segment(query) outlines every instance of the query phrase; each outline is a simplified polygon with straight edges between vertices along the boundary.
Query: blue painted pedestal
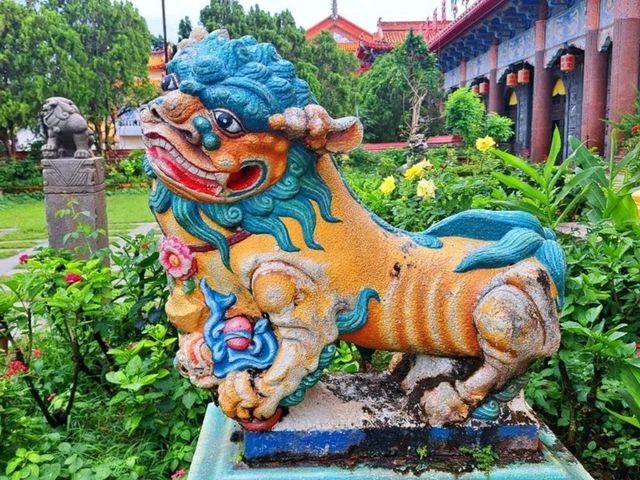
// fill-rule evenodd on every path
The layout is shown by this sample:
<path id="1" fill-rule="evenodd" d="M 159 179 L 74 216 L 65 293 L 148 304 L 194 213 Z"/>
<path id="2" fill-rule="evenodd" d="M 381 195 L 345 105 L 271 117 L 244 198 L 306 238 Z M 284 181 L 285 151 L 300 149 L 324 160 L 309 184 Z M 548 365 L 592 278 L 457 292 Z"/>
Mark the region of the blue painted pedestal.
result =
<path id="1" fill-rule="evenodd" d="M 293 408 L 271 432 L 243 432 L 236 422 L 229 419 L 213 404 L 209 405 L 189 475 L 190 480 L 294 480 L 313 479 L 346 480 L 437 479 L 486 480 L 487 472 L 468 470 L 469 457 L 460 452 L 459 447 L 475 449 L 491 445 L 500 457 L 498 465 L 489 472 L 491 480 L 551 480 L 592 479 L 586 471 L 545 426 L 540 424 L 520 397 L 505 405 L 499 421 L 491 422 L 470 420 L 461 425 L 446 427 L 429 427 L 406 411 L 401 392 L 394 403 L 381 385 L 378 396 L 363 384 L 379 385 L 376 379 L 350 376 L 348 381 L 342 381 L 340 376 L 332 376 L 312 389 L 302 404 Z"/>

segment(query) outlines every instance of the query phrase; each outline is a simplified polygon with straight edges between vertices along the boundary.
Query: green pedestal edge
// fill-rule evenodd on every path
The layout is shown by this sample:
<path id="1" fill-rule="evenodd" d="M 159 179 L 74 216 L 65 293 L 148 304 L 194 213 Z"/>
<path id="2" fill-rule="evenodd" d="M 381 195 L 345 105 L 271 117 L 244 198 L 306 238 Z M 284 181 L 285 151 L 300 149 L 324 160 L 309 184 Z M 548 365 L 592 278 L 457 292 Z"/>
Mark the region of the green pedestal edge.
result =
<path id="1" fill-rule="evenodd" d="M 373 480 L 427 479 L 432 480 L 530 480 L 594 480 L 577 460 L 556 438 L 548 428 L 542 427 L 540 437 L 543 447 L 544 461 L 536 463 L 519 463 L 493 469 L 488 475 L 484 472 L 477 471 L 458 474 L 433 470 L 429 470 L 419 475 L 398 473 L 391 470 L 363 466 L 350 469 L 338 467 L 323 467 L 247 468 L 237 462 L 241 455 L 240 444 L 231 441 L 232 432 L 239 430 L 237 423 L 227 418 L 214 404 L 209 404 L 195 453 L 188 476 L 188 480 Z"/>

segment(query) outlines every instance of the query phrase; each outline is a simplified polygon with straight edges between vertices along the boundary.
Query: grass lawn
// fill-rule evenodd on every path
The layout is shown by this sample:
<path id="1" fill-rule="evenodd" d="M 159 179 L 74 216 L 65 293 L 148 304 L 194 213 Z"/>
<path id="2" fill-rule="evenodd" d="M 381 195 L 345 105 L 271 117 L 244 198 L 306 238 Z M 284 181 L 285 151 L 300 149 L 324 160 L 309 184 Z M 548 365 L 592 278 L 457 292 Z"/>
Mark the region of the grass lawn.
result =
<path id="1" fill-rule="evenodd" d="M 8 253 L 16 248 L 27 248 L 35 244 L 37 240 L 42 240 L 47 238 L 44 207 L 44 200 L 26 199 L 23 202 L 0 206 L 0 231 L 5 230 L 5 234 L 0 235 L 0 258 L 11 256 L 16 252 Z M 107 213 L 110 234 L 113 236 L 126 233 L 142 223 L 154 222 L 154 218 L 148 207 L 148 192 L 137 191 L 133 192 L 121 191 L 107 196 Z"/>

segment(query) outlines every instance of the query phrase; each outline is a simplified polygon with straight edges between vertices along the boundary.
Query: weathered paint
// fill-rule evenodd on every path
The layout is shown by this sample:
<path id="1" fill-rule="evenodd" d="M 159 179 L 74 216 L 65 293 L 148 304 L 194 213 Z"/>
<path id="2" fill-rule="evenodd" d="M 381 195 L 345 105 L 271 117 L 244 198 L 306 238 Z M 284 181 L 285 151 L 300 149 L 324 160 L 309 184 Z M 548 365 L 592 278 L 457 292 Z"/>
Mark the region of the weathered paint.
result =
<path id="1" fill-rule="evenodd" d="M 463 420 L 489 393 L 523 371 L 535 359 L 552 354 L 559 345 L 559 328 L 555 302 L 562 290 L 564 264 L 555 242 L 534 218 L 518 212 L 509 214 L 482 211 L 458 215 L 426 232 L 414 235 L 385 225 L 358 202 L 342 179 L 329 154 L 354 149 L 362 140 L 362 126 L 354 116 L 335 120 L 316 103 L 307 85 L 296 76 L 293 66 L 279 57 L 272 46 L 247 37 L 231 41 L 221 32 L 209 35 L 196 29 L 192 38 L 184 42 L 168 68 L 177 81 L 176 88 L 142 109 L 141 118 L 148 148 L 148 170 L 155 181 L 150 203 L 165 235 L 178 237 L 195 256 L 197 280 L 177 278 L 166 309 L 170 319 L 191 337 L 179 359 L 182 371 L 197 382 L 217 387 L 221 408 L 227 415 L 245 421 L 271 419 L 281 406 L 297 403 L 322 372 L 328 347 L 340 337 L 368 348 L 453 357 L 476 357 L 481 366 L 467 378 L 450 380 L 416 396 L 425 420 L 434 425 Z M 253 345 L 242 351 L 227 347 L 224 323 L 239 316 L 251 324 Z M 213 358 L 193 353 L 202 340 L 213 350 Z M 202 295 L 209 288 L 217 294 L 224 308 Z M 264 338 L 267 351 L 253 348 Z M 214 376 L 206 376 L 207 360 Z"/>
<path id="2" fill-rule="evenodd" d="M 188 476 L 189 480 L 376 480 L 406 480 L 418 478 L 433 480 L 486 480 L 487 474 L 481 471 L 473 471 L 460 474 L 434 470 L 427 470 L 418 475 L 411 473 L 400 473 L 392 469 L 374 468 L 361 465 L 350 468 L 343 468 L 335 466 L 303 466 L 289 465 L 251 468 L 242 462 L 242 443 L 231 439 L 240 432 L 237 424 L 224 416 L 215 405 L 209 404 L 201 433 Z M 511 465 L 497 467 L 491 470 L 490 478 L 494 480 L 594 480 L 567 450 L 566 450 L 548 429 L 543 428 L 540 435 L 543 458 L 540 462 L 518 462 Z"/>

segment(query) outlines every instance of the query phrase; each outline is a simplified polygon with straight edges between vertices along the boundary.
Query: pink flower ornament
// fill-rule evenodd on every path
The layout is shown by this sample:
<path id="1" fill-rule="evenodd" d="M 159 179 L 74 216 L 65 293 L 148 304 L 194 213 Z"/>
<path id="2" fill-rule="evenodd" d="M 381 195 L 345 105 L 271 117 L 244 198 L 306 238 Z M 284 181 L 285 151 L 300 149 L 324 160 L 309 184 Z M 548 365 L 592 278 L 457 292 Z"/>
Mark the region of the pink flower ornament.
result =
<path id="1" fill-rule="evenodd" d="M 186 280 L 193 276 L 197 270 L 197 263 L 194 255 L 190 250 L 188 246 L 183 243 L 175 236 L 165 237 L 161 240 L 160 247 L 159 258 L 160 262 L 169 275 L 179 280 Z"/>

